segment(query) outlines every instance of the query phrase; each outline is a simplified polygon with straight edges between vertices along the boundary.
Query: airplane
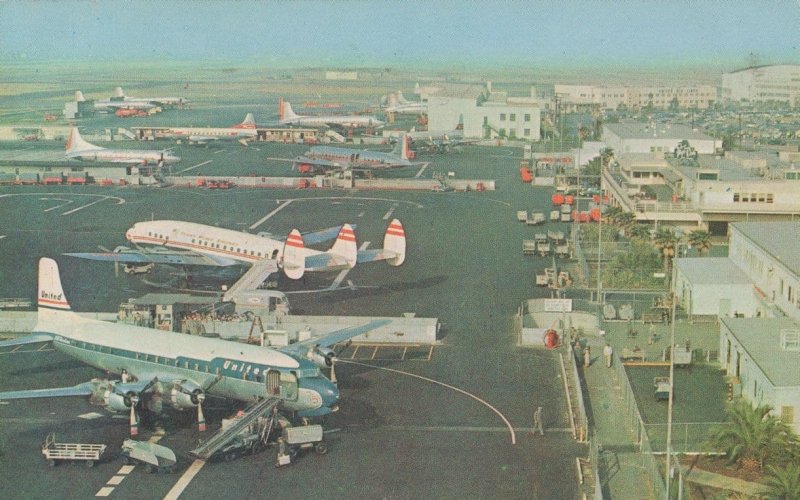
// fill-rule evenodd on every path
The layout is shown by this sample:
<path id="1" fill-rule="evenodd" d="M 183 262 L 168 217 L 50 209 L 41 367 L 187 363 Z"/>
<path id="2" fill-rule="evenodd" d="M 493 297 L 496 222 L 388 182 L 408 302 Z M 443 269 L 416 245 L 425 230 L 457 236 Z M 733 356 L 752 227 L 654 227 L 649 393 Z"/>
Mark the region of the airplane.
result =
<path id="1" fill-rule="evenodd" d="M 428 110 L 427 103 L 420 101 L 408 101 L 403 97 L 402 92 L 398 91 L 388 95 L 386 105 L 384 109 L 385 113 L 414 114 L 426 114 Z"/>
<path id="2" fill-rule="evenodd" d="M 407 167 L 414 164 L 410 161 L 409 140 L 403 135 L 390 153 L 365 149 L 361 150 L 328 146 L 312 146 L 309 151 L 292 160 L 302 174 L 320 170 L 356 168 L 367 169 L 383 169 Z"/>
<path id="3" fill-rule="evenodd" d="M 411 140 L 413 145 L 422 144 L 430 151 L 435 152 L 448 152 L 451 147 L 462 145 L 478 143 L 481 139 L 465 139 L 463 131 L 463 126 L 459 125 L 456 129 L 448 130 L 418 131 L 412 130 L 404 134 Z"/>
<path id="4" fill-rule="evenodd" d="M 94 100 L 94 108 L 96 111 L 107 112 L 116 112 L 120 110 L 138 110 L 151 113 L 161 111 L 161 109 L 156 105 L 149 102 L 135 102 L 115 101 L 109 99 L 105 100 Z M 75 93 L 75 102 L 85 102 L 86 100 L 83 94 L 79 89 Z"/>
<path id="5" fill-rule="evenodd" d="M 159 413 L 165 404 L 177 410 L 197 409 L 198 429 L 206 430 L 201 406 L 207 394 L 249 403 L 259 399 L 277 398 L 283 409 L 294 412 L 300 417 L 319 417 L 338 410 L 339 392 L 337 385 L 322 374 L 320 368 L 334 366 L 336 355 L 329 347 L 387 324 L 390 320 L 373 320 L 363 325 L 336 331 L 319 338 L 293 344 L 277 349 L 136 326 L 85 318 L 73 312 L 62 287 L 58 266 L 52 258 L 41 258 L 39 262 L 37 323 L 31 335 L 0 342 L 0 347 L 52 342 L 54 349 L 98 369 L 121 376 L 120 380 L 96 379 L 70 387 L 0 392 L 0 400 L 86 396 L 113 412 L 130 412 L 130 435 L 138 434 L 137 408 Z"/>
<path id="6" fill-rule="evenodd" d="M 329 271 L 349 269 L 360 263 L 384 260 L 391 266 L 400 266 L 405 260 L 406 240 L 403 226 L 398 219 L 393 219 L 386 230 L 383 249 L 370 249 L 358 250 L 353 228 L 348 224 L 305 235 L 294 229 L 285 241 L 258 234 L 253 234 L 184 221 L 162 220 L 139 222 L 126 231 L 126 239 L 136 245 L 146 245 L 155 247 L 154 251 L 144 251 L 121 248 L 114 252 L 92 253 L 66 253 L 65 255 L 84 259 L 117 262 L 131 265 L 143 263 L 204 266 L 263 265 L 269 272 L 275 272 L 280 268 L 288 278 L 295 280 L 302 278 L 306 271 Z M 306 241 L 316 243 L 330 239 L 337 233 L 336 240 L 327 252 L 304 247 Z M 176 249 L 171 252 L 164 248 Z"/>
<path id="7" fill-rule="evenodd" d="M 144 150 L 112 149 L 105 148 L 91 144 L 84 140 L 76 127 L 71 127 L 70 134 L 66 146 L 66 157 L 86 161 L 96 161 L 116 163 L 141 164 L 172 164 L 180 161 L 180 157 L 168 154 L 166 151 Z"/>
<path id="8" fill-rule="evenodd" d="M 252 113 L 247 113 L 246 117 L 241 123 L 228 127 L 173 127 L 164 129 L 158 131 L 158 136 L 177 139 L 186 138 L 190 143 L 199 144 L 206 144 L 212 141 L 221 140 L 236 140 L 246 146 L 249 140 L 255 139 L 257 135 L 256 124 Z"/>
<path id="9" fill-rule="evenodd" d="M 371 127 L 377 128 L 383 126 L 384 122 L 372 116 L 358 115 L 297 115 L 292 109 L 290 102 L 279 99 L 279 123 L 282 125 L 296 125 L 312 127 L 329 127 L 333 125 L 348 128 Z"/>
<path id="10" fill-rule="evenodd" d="M 183 97 L 129 97 L 125 95 L 121 87 L 115 87 L 114 94 L 109 100 L 113 102 L 136 103 L 148 103 L 155 106 L 166 107 L 173 107 L 188 104 L 189 100 Z"/>

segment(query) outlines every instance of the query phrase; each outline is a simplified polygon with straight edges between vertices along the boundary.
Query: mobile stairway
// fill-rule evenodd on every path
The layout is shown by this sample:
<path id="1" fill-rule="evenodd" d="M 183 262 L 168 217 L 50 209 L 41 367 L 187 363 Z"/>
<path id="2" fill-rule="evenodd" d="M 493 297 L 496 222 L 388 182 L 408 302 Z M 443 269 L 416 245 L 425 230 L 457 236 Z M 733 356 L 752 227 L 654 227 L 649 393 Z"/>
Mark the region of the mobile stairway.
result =
<path id="1" fill-rule="evenodd" d="M 269 398 L 260 401 L 248 408 L 243 415 L 239 417 L 230 425 L 220 430 L 197 448 L 189 452 L 193 456 L 198 459 L 207 460 L 212 457 L 215 453 L 227 446 L 260 417 L 273 413 L 273 411 L 280 403 L 282 399 L 276 398 Z"/>

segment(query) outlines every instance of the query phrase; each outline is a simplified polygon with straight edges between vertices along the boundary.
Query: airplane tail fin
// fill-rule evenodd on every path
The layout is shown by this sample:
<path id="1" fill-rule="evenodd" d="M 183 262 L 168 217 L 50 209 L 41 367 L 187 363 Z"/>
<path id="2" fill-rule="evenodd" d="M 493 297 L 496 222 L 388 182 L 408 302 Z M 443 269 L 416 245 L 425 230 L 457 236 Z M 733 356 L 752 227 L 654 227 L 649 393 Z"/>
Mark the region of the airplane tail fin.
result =
<path id="1" fill-rule="evenodd" d="M 121 87 L 119 86 L 118 86 L 114 88 L 114 97 L 121 97 L 119 98 L 125 97 L 125 95 Z"/>
<path id="2" fill-rule="evenodd" d="M 355 234 L 352 226 L 348 224 L 344 224 L 339 233 L 336 240 L 329 251 L 327 253 L 336 255 L 338 257 L 342 258 L 347 267 L 352 268 L 356 265 L 358 251 Z"/>
<path id="3" fill-rule="evenodd" d="M 290 233 L 284 245 L 283 256 L 283 270 L 287 277 L 291 279 L 298 279 L 302 277 L 305 271 L 305 265 L 304 244 L 302 236 L 297 229 L 293 229 Z"/>
<path id="4" fill-rule="evenodd" d="M 82 92 L 83 91 L 78 90 L 76 91 L 75 92 L 75 101 L 78 102 L 85 102 L 85 98 Z"/>
<path id="5" fill-rule="evenodd" d="M 403 95 L 401 91 L 397 91 L 396 94 L 396 99 L 398 103 L 403 104 L 407 104 L 409 101 L 406 100 Z"/>
<path id="6" fill-rule="evenodd" d="M 68 154 L 76 151 L 97 150 L 103 149 L 104 148 L 89 143 L 82 138 L 77 127 L 72 127 L 66 144 L 66 151 Z"/>
<path id="7" fill-rule="evenodd" d="M 256 123 L 254 117 L 252 113 L 247 113 L 246 117 L 241 123 L 234 126 L 233 128 L 248 129 L 256 129 Z"/>
<path id="8" fill-rule="evenodd" d="M 391 154 L 398 156 L 404 160 L 409 160 L 410 158 L 409 152 L 411 139 L 408 135 L 404 133 L 400 137 Z"/>
<path id="9" fill-rule="evenodd" d="M 58 266 L 54 260 L 49 258 L 41 258 L 39 262 L 38 292 L 37 296 L 38 314 L 38 320 L 34 331 L 54 333 L 65 326 L 65 319 L 72 319 L 75 315 L 72 311 L 62 288 Z"/>
<path id="10" fill-rule="evenodd" d="M 278 106 L 279 120 L 283 120 L 284 118 L 284 112 L 283 101 L 282 97 L 279 97 Z"/>
<path id="11" fill-rule="evenodd" d="M 387 229 L 384 239 L 383 248 L 386 250 L 396 253 L 395 257 L 387 259 L 387 263 L 392 266 L 399 266 L 404 262 L 406 253 L 406 239 L 403 226 L 398 219 L 393 219 Z"/>
<path id="12" fill-rule="evenodd" d="M 282 101 L 282 119 L 287 120 L 297 118 L 298 116 L 293 110 L 289 101 Z"/>

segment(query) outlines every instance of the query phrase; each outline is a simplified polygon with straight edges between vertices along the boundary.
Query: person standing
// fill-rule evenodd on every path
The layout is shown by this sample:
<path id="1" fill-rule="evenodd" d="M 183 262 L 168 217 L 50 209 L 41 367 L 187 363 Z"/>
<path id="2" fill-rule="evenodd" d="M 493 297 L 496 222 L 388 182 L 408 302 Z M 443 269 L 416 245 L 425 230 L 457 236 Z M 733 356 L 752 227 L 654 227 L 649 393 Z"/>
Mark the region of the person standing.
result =
<path id="1" fill-rule="evenodd" d="M 608 343 L 607 342 L 603 350 L 604 357 L 606 366 L 609 368 L 611 367 L 612 363 L 613 354 L 613 350 L 612 346 Z"/>
<path id="2" fill-rule="evenodd" d="M 591 364 L 591 357 L 590 348 L 587 344 L 584 350 L 584 367 L 589 367 Z"/>
<path id="3" fill-rule="evenodd" d="M 543 429 L 542 418 L 542 408 L 543 407 L 539 406 L 534 413 L 533 418 L 533 434 L 535 435 L 537 431 L 542 435 L 544 435 Z"/>

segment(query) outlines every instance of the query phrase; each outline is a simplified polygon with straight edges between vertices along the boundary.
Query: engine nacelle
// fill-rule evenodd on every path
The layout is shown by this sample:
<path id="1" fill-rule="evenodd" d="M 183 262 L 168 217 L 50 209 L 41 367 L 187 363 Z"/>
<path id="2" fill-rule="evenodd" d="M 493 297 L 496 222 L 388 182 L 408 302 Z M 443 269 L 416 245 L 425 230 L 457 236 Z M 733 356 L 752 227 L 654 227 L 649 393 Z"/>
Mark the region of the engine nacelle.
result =
<path id="1" fill-rule="evenodd" d="M 330 349 L 317 346 L 309 350 L 307 354 L 307 359 L 315 363 L 318 367 L 323 368 L 332 366 L 336 358 L 334 351 Z"/>
<path id="2" fill-rule="evenodd" d="M 205 399 L 205 395 L 199 387 L 193 385 L 188 387 L 179 385 L 174 385 L 169 391 L 164 394 L 165 401 L 174 408 L 179 410 L 193 408 L 199 405 Z"/>
<path id="3" fill-rule="evenodd" d="M 138 402 L 138 396 L 135 392 L 130 392 L 123 394 L 118 393 L 108 388 L 103 395 L 103 402 L 106 408 L 112 411 L 120 412 L 129 410 L 130 408 Z"/>

